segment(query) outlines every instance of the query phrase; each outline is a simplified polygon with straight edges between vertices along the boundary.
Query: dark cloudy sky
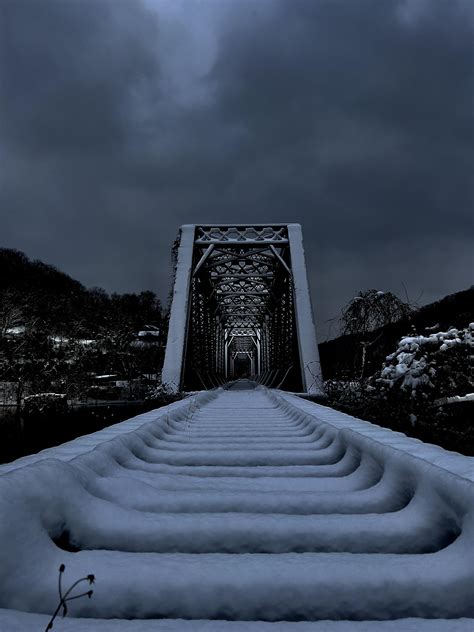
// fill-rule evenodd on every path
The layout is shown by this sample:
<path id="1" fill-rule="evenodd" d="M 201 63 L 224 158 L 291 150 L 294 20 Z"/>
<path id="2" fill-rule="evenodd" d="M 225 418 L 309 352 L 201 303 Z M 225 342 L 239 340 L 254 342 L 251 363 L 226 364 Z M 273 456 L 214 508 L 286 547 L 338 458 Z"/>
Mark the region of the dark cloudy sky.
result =
<path id="1" fill-rule="evenodd" d="M 474 0 L 0 0 L 0 245 L 24 250 L 29 256 L 54 264 L 89 286 L 99 285 L 110 291 L 156 290 L 164 299 L 169 291 L 169 250 L 180 223 L 301 221 L 303 227 L 313 299 L 322 338 L 329 319 L 360 289 L 373 287 L 402 293 L 404 283 L 412 300 L 427 302 L 472 285 L 474 228 L 472 211 Z"/>

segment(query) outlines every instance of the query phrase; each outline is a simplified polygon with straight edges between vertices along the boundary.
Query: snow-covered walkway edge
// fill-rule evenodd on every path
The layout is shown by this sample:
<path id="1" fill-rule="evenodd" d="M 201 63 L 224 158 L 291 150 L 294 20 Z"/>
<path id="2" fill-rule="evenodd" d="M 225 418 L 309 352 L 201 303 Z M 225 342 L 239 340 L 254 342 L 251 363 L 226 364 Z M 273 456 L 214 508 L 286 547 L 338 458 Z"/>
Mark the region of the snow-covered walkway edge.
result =
<path id="1" fill-rule="evenodd" d="M 330 621 L 308 622 L 248 622 L 231 621 L 147 620 L 125 621 L 121 620 L 75 619 L 66 618 L 59 621 L 56 627 L 59 632 L 376 632 L 380 631 L 385 632 L 472 632 L 472 619 L 444 620 L 426 620 L 414 618 L 383 622 L 377 621 Z M 0 629 L 4 632 L 36 632 L 44 630 L 49 620 L 47 616 L 4 610 L 0 609 Z"/>

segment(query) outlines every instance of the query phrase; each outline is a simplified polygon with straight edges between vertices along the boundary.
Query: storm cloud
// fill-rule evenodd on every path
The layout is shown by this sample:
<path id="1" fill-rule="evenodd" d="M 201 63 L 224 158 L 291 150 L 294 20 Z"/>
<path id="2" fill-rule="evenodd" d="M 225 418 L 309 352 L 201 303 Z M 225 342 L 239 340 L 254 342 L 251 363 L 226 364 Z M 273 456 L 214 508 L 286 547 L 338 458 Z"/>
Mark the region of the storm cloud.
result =
<path id="1" fill-rule="evenodd" d="M 154 290 L 165 299 L 170 286 L 170 246 L 180 224 L 299 221 L 303 226 L 313 298 L 321 339 L 327 335 L 327 322 L 360 289 L 373 287 L 405 294 L 424 303 L 471 285 L 473 264 L 473 110 L 474 3 L 467 0 L 145 0 L 1 0 L 0 11 L 0 246 L 16 248 L 59 267 L 89 286 L 99 285 L 110 291 Z"/>

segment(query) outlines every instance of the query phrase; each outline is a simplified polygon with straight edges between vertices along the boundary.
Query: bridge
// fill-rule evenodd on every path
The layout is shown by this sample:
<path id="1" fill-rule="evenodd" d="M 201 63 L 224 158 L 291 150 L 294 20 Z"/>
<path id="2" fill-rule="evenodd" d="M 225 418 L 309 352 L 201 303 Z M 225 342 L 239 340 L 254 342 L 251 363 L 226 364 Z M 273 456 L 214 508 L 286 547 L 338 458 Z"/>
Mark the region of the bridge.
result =
<path id="1" fill-rule="evenodd" d="M 58 568 L 64 563 L 64 587 L 92 573 L 96 576 L 93 596 L 68 602 L 67 618 L 54 621 L 54 628 L 71 632 L 210 632 L 271 632 L 280 630 L 326 632 L 471 632 L 474 625 L 474 460 L 349 416 L 290 392 L 320 392 L 317 351 L 299 226 L 281 225 L 269 227 L 183 227 L 177 254 L 177 268 L 164 375 L 170 389 L 190 389 L 186 397 L 170 405 L 0 467 L 0 631 L 29 632 L 45 629 L 58 603 Z"/>
<path id="2" fill-rule="evenodd" d="M 176 250 L 175 279 L 162 381 L 172 392 L 212 388 L 240 376 L 251 376 L 258 382 L 268 386 L 315 394 L 320 393 L 321 375 L 305 261 L 301 227 L 298 223 L 272 225 L 186 225 L 181 228 Z"/>

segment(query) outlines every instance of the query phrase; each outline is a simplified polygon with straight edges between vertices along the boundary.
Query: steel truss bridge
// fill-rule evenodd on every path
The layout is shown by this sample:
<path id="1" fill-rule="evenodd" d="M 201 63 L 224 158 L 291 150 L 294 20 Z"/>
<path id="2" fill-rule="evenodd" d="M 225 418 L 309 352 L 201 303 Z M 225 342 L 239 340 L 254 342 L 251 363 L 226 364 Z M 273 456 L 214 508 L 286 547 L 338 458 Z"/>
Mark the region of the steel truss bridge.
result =
<path id="1" fill-rule="evenodd" d="M 320 388 L 320 370 L 300 224 L 280 224 L 276 225 L 186 225 L 181 227 L 177 254 L 174 289 L 162 382 L 174 391 L 212 388 L 238 377 L 250 377 L 265 385 L 300 392 L 318 393 Z"/>
<path id="2" fill-rule="evenodd" d="M 474 471 L 473 460 L 343 414 L 288 393 L 240 381 L 233 386 L 206 391 L 90 435 L 0 467 L 0 631 L 5 632 L 36 632 L 45 628 L 58 603 L 58 567 L 65 563 L 64 586 L 93 572 L 96 577 L 93 596 L 68 602 L 68 617 L 55 621 L 54 629 L 77 632 L 470 632 L 474 629 Z"/>

